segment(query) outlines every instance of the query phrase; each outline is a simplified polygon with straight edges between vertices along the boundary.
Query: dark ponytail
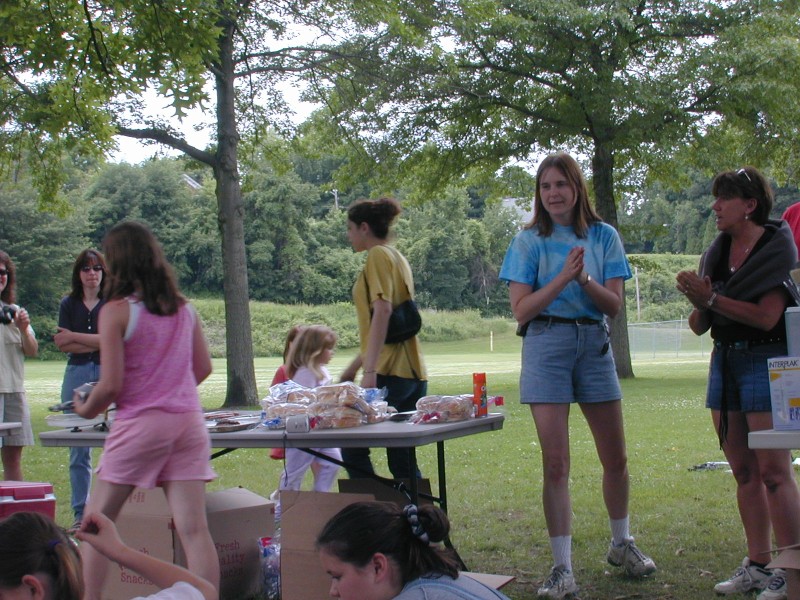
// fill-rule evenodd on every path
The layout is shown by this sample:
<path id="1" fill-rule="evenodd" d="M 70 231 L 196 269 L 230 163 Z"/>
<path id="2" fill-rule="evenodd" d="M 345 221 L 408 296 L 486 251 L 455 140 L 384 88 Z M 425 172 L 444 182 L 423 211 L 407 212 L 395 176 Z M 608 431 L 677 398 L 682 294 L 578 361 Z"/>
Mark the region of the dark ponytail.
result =
<path id="1" fill-rule="evenodd" d="M 393 560 L 400 570 L 403 585 L 424 575 L 445 575 L 458 578 L 458 561 L 452 551 L 436 545 L 446 539 L 450 528 L 449 520 L 442 510 L 432 505 L 415 506 L 409 505 L 404 509 L 392 503 L 380 502 L 360 502 L 347 506 L 328 521 L 317 539 L 317 547 L 335 556 L 342 561 L 363 568 L 377 552 Z"/>

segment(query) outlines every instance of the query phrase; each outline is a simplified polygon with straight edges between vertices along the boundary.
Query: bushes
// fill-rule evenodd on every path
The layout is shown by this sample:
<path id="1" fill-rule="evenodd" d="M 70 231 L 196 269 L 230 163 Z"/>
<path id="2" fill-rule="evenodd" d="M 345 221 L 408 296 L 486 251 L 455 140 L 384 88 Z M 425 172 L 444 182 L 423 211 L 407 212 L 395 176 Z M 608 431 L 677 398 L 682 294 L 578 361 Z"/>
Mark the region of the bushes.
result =
<path id="1" fill-rule="evenodd" d="M 254 351 L 256 356 L 280 356 L 283 351 L 286 333 L 294 324 L 324 324 L 333 329 L 339 337 L 338 348 L 353 348 L 359 345 L 358 329 L 354 307 L 348 303 L 340 303 L 322 306 L 302 305 L 282 305 L 266 302 L 251 302 L 251 316 Z M 423 325 L 420 334 L 421 341 L 452 341 L 481 337 L 488 331 L 511 331 L 515 325 L 512 321 L 499 318 L 483 319 L 476 310 L 454 311 L 422 310 Z M 213 357 L 225 357 L 225 333 L 224 306 L 222 301 L 205 299 L 193 301 L 202 319 Z"/>

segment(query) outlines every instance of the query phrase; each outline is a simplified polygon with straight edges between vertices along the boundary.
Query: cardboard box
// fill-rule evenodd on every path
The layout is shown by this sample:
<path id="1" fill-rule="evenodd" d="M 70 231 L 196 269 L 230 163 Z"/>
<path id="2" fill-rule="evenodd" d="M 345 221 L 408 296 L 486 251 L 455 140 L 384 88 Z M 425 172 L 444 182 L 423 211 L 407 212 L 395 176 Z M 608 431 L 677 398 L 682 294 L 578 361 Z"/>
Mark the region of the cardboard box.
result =
<path id="1" fill-rule="evenodd" d="M 13 513 L 27 511 L 41 513 L 55 520 L 55 498 L 52 484 L 8 480 L 10 481 L 0 481 L 0 519 Z"/>
<path id="2" fill-rule="evenodd" d="M 342 479 L 338 480 L 338 488 L 340 493 L 370 494 L 376 500 L 381 501 L 392 502 L 402 507 L 412 502 L 407 495 L 381 482 L 371 478 L 359 478 L 355 479 Z M 431 496 L 431 487 L 429 478 L 418 479 L 418 493 Z M 432 504 L 431 500 L 421 496 L 419 500 L 419 504 Z M 406 479 L 403 484 L 407 490 L 410 490 L 410 482 Z"/>
<path id="3" fill-rule="evenodd" d="M 771 569 L 777 568 L 790 569 L 800 569 L 800 550 L 796 547 L 790 547 L 785 549 L 774 559 L 766 566 Z"/>
<path id="4" fill-rule="evenodd" d="M 233 488 L 206 494 L 206 506 L 209 528 L 219 556 L 221 575 L 221 599 L 239 599 L 246 597 L 260 586 L 260 560 L 258 538 L 274 535 L 274 503 L 244 488 Z M 186 566 L 185 554 L 175 531 L 171 513 L 162 489 L 143 490 L 137 487 L 128 499 L 116 523 L 122 539 L 131 547 L 164 560 Z M 103 600 L 127 600 L 133 597 L 154 594 L 158 588 L 131 570 L 111 564 L 102 595 Z"/>
<path id="5" fill-rule="evenodd" d="M 323 493 L 319 492 L 302 492 L 283 490 L 281 494 L 282 513 L 281 518 L 281 594 L 283 600 L 324 600 L 329 598 L 330 577 L 322 568 L 316 549 L 316 538 L 329 519 L 346 506 L 355 502 L 375 500 L 374 496 L 366 494 Z"/>
<path id="6" fill-rule="evenodd" d="M 460 572 L 460 576 L 467 576 L 493 589 L 500 589 L 509 583 L 515 580 L 515 576 L 511 576 L 492 574 L 479 573 L 464 571 Z"/>
<path id="7" fill-rule="evenodd" d="M 773 428 L 779 430 L 795 430 L 800 429 L 800 357 L 776 357 L 768 360 L 773 423 Z"/>

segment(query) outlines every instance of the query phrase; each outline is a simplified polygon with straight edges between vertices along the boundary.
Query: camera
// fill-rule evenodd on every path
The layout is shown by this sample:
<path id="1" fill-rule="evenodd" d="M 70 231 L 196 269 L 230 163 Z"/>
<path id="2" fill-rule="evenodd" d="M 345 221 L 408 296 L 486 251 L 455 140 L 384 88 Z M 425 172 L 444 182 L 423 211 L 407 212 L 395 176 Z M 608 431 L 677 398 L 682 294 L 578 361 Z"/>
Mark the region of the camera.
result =
<path id="1" fill-rule="evenodd" d="M 3 305 L 0 311 L 0 323 L 7 325 L 13 321 L 16 316 L 17 311 L 15 307 L 10 305 Z"/>

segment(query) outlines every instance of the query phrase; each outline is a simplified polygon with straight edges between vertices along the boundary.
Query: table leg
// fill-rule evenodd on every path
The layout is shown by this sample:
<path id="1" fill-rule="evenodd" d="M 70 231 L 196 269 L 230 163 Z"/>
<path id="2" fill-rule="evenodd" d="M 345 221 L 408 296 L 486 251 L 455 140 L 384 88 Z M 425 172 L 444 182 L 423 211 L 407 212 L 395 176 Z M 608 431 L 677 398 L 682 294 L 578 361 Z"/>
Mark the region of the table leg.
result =
<path id="1" fill-rule="evenodd" d="M 415 447 L 409 447 L 410 471 L 410 490 L 411 502 L 415 505 L 419 505 L 419 490 L 417 474 L 418 467 Z"/>
<path id="2" fill-rule="evenodd" d="M 437 444 L 437 457 L 439 480 L 439 500 L 440 508 L 447 514 L 447 495 L 446 472 L 444 445 L 444 441 L 439 441 Z"/>

